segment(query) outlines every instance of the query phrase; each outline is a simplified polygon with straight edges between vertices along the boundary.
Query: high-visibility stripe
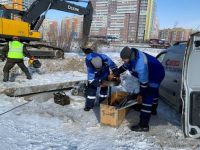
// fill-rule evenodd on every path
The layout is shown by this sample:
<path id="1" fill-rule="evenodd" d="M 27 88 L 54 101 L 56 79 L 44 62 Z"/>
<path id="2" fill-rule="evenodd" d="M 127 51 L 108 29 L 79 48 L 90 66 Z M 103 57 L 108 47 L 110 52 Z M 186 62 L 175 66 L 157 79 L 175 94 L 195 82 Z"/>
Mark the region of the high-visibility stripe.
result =
<path id="1" fill-rule="evenodd" d="M 92 80 L 88 80 L 89 84 L 90 83 L 94 81 L 94 79 Z"/>
<path id="2" fill-rule="evenodd" d="M 125 70 L 129 69 L 123 65 L 122 68 Z"/>
<path id="3" fill-rule="evenodd" d="M 145 86 L 143 85 L 140 86 L 144 88 L 148 87 L 148 85 Z"/>
<path id="4" fill-rule="evenodd" d="M 24 52 L 16 51 L 8 51 L 11 52 L 22 53 Z"/>
<path id="5" fill-rule="evenodd" d="M 147 111 L 142 109 L 140 110 L 147 113 L 151 113 L 151 111 Z"/>
<path id="6" fill-rule="evenodd" d="M 153 106 L 150 104 L 146 104 L 142 103 L 142 105 L 147 106 Z"/>
<path id="7" fill-rule="evenodd" d="M 146 55 L 142 52 L 141 53 L 144 59 L 144 64 L 147 64 L 147 59 Z"/>
<path id="8" fill-rule="evenodd" d="M 111 69 L 112 70 L 117 68 L 118 67 L 116 66 Z"/>
<path id="9" fill-rule="evenodd" d="M 158 102 L 153 102 L 153 104 L 158 104 Z"/>
<path id="10" fill-rule="evenodd" d="M 107 97 L 107 95 L 102 95 L 101 94 L 98 96 L 105 98 L 103 97 Z"/>
<path id="11" fill-rule="evenodd" d="M 149 82 L 150 81 L 145 81 L 147 82 L 142 82 L 140 83 L 145 84 Z"/>
<path id="12" fill-rule="evenodd" d="M 88 99 L 95 99 L 97 97 L 95 96 L 87 96 Z"/>

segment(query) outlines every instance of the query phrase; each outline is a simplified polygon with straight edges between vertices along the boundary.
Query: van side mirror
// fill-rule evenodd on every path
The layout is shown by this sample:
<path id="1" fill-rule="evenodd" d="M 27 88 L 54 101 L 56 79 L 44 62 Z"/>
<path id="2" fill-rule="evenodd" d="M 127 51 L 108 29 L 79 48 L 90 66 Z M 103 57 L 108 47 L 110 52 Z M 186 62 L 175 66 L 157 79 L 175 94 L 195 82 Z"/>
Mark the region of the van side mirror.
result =
<path id="1" fill-rule="evenodd" d="M 200 40 L 198 40 L 193 43 L 195 43 L 195 47 L 199 47 L 200 45 Z"/>

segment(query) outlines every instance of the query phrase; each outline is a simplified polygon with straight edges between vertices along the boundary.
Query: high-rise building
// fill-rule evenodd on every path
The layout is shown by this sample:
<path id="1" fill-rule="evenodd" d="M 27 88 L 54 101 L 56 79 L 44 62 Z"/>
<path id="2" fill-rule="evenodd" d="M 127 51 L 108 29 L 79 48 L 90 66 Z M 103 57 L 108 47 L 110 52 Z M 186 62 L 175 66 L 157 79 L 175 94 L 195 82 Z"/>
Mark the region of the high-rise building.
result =
<path id="1" fill-rule="evenodd" d="M 168 41 L 172 44 L 173 44 L 178 41 L 186 41 L 188 40 L 190 35 L 193 33 L 197 32 L 198 31 L 188 29 L 178 28 L 174 28 L 172 29 L 168 29 L 160 30 L 159 33 L 159 37 L 160 39 L 164 39 Z"/>
<path id="2" fill-rule="evenodd" d="M 158 38 L 159 34 L 159 30 L 160 22 L 157 16 L 155 19 L 154 25 L 151 31 L 152 31 L 151 34 L 150 38 Z"/>
<path id="3" fill-rule="evenodd" d="M 79 38 L 81 38 L 82 34 L 83 19 L 83 15 L 79 15 L 81 16 L 73 16 L 69 18 L 67 17 L 62 19 L 61 26 L 61 28 L 64 28 L 70 32 L 70 33 L 73 32 L 74 36 L 74 37 Z"/>
<path id="4" fill-rule="evenodd" d="M 52 36 L 54 36 L 50 34 L 56 34 L 53 32 L 57 32 L 58 23 L 57 20 L 49 19 L 44 19 L 44 20 L 41 27 L 40 27 L 39 31 L 41 35 L 43 41 L 49 41 L 49 37 Z"/>
<path id="5" fill-rule="evenodd" d="M 156 17 L 156 5 L 154 0 L 91 0 L 93 7 L 94 7 L 93 20 L 91 29 L 90 34 L 97 35 L 108 35 L 116 37 L 125 42 L 130 42 L 147 41 L 153 34 L 152 30 L 153 30 Z"/>
<path id="6" fill-rule="evenodd" d="M 30 6 L 35 0 L 0 0 L 0 4 L 5 4 L 10 6 L 16 9 L 21 10 L 23 9 L 24 11 L 28 9 Z"/>
<path id="7" fill-rule="evenodd" d="M 24 11 L 26 11 L 31 5 L 35 0 L 22 0 L 23 8 Z"/>

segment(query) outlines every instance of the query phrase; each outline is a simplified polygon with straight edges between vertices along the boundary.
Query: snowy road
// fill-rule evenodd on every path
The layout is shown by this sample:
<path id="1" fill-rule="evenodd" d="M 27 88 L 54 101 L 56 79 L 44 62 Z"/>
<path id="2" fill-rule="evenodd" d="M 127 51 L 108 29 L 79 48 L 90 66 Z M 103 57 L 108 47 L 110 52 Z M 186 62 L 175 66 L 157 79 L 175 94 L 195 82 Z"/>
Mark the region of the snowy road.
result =
<path id="1" fill-rule="evenodd" d="M 113 127 L 102 125 L 100 124 L 99 107 L 95 107 L 92 111 L 86 112 L 83 110 L 85 101 L 83 97 L 79 97 L 71 96 L 70 91 L 66 93 L 72 98 L 71 104 L 66 106 L 62 106 L 54 103 L 53 98 L 51 98 L 46 101 L 40 101 L 38 98 L 28 103 L 24 99 L 23 97 L 9 97 L 4 94 L 0 94 L 0 114 L 1 114 L 15 107 L 25 103 L 26 104 L 0 116 L 0 150 L 52 150 L 136 150 L 140 149 L 151 150 L 178 150 L 192 150 L 190 149 L 200 150 L 199 139 L 184 138 L 181 126 L 181 114 L 176 111 L 160 99 L 158 110 L 158 116 L 152 116 L 149 124 L 150 126 L 150 131 L 146 133 L 141 133 L 133 132 L 129 129 L 131 125 L 134 125 L 138 123 L 140 113 L 133 110 L 130 111 L 118 129 Z M 39 76 L 37 73 L 33 74 L 33 80 L 30 81 L 38 80 L 45 77 L 46 82 L 51 82 L 52 79 L 57 79 L 55 72 L 59 72 L 59 77 L 60 79 L 64 78 L 69 71 L 74 72 L 78 72 L 79 76 L 71 76 L 69 80 L 73 78 L 85 78 L 86 69 L 84 63 L 84 59 L 82 56 L 72 55 L 69 58 L 68 55 L 64 61 L 52 60 L 49 64 L 49 60 L 42 60 L 43 67 L 40 69 L 41 73 Z M 138 81 L 130 76 L 130 75 L 126 74 L 122 77 L 123 81 L 119 86 L 112 88 L 112 92 L 117 90 L 124 91 L 129 91 L 135 88 L 138 88 Z M 108 54 L 118 65 L 120 64 L 119 53 Z M 24 79 L 19 81 L 19 78 L 26 77 L 21 73 L 15 82 L 25 85 L 29 83 L 29 80 Z M 12 82 L 4 83 L 1 82 L 0 84 L 8 86 L 12 84 Z M 157 54 L 157 48 L 155 51 L 147 51 L 153 55 Z M 75 61 L 75 68 L 72 64 L 71 60 Z M 0 61 L 0 65 L 2 66 L 5 64 Z M 15 71 L 20 72 L 17 68 Z M 134 84 L 126 84 L 130 82 Z M 2 81 L 2 76 L 0 80 Z"/>

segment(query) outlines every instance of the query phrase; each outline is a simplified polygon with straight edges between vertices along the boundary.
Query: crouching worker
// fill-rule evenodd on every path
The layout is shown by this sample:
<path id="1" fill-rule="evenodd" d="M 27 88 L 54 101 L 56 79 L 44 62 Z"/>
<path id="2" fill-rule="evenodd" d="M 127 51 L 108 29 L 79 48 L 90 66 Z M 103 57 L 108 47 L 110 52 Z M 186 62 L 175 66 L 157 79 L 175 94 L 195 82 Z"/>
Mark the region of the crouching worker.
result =
<path id="1" fill-rule="evenodd" d="M 24 44 L 21 43 L 19 38 L 15 36 L 11 39 L 14 41 L 9 41 L 9 42 L 2 50 L 2 61 L 4 61 L 7 55 L 7 61 L 3 69 L 4 74 L 4 78 L 3 81 L 6 82 L 9 80 L 9 73 L 10 69 L 14 67 L 15 64 L 17 64 L 25 74 L 27 77 L 27 79 L 31 79 L 31 76 L 27 68 L 24 64 L 23 57 L 24 59 L 24 53 L 27 57 L 31 58 L 31 56 L 24 45 Z"/>
<path id="2" fill-rule="evenodd" d="M 161 63 L 154 57 L 138 50 L 134 48 L 131 49 L 127 46 L 122 49 L 120 56 L 121 58 L 124 63 L 119 69 L 119 74 L 127 70 L 129 70 L 130 74 L 138 78 L 140 82 L 140 92 L 131 95 L 132 99 L 136 98 L 143 102 L 142 103 L 134 106 L 139 107 L 135 109 L 140 109 L 141 112 L 140 117 L 140 121 L 138 125 L 135 125 L 131 127 L 132 132 L 133 131 L 138 131 L 140 132 L 145 131 L 149 131 L 149 125 L 148 125 L 151 115 L 156 115 L 157 113 L 156 108 L 157 110 L 158 102 L 159 90 L 159 86 L 165 75 L 165 72 L 163 67 Z"/>
<path id="3" fill-rule="evenodd" d="M 117 75 L 118 73 L 118 69 L 115 63 L 107 56 L 103 54 L 93 53 L 89 53 L 91 54 L 88 54 L 85 60 L 88 72 L 88 92 L 84 110 L 87 111 L 88 111 L 94 107 L 94 104 L 96 96 L 97 88 L 101 86 L 99 100 L 99 104 L 104 100 L 107 98 L 107 93 L 108 87 L 103 85 L 102 84 L 102 79 L 108 77 L 108 76 L 110 73 L 109 68 L 111 69 L 114 75 Z"/>

